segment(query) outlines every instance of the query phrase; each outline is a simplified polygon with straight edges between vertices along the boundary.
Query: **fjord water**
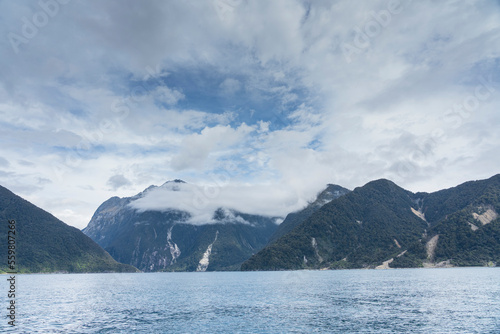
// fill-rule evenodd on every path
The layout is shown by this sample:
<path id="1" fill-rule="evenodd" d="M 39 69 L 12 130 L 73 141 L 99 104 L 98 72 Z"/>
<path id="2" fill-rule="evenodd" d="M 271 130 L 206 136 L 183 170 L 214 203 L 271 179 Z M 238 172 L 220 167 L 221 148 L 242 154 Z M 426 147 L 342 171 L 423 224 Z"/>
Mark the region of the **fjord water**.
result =
<path id="1" fill-rule="evenodd" d="M 452 268 L 446 269 L 359 270 L 323 271 L 261 272 L 150 273 L 146 274 L 73 274 L 18 275 L 17 318 L 16 333 L 309 333 L 313 332 L 326 333 L 500 333 L 500 268 Z M 11 331 L 3 316 L 0 332 Z"/>

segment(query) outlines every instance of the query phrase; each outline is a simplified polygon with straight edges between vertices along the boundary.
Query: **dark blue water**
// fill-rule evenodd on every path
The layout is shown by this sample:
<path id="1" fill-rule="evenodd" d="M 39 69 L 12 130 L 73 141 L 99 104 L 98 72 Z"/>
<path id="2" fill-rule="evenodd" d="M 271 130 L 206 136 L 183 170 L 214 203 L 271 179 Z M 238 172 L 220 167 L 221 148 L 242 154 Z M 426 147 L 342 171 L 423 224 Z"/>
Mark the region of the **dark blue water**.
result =
<path id="1" fill-rule="evenodd" d="M 21 333 L 315 333 L 500 333 L 500 268 L 454 268 L 448 269 L 361 270 L 325 271 L 269 272 L 169 273 L 135 274 L 76 274 L 18 275 L 17 321 L 16 332 Z M 7 307 L 7 285 L 2 283 L 3 304 Z M 4 316 L 0 328 L 1 333 L 10 331 Z"/>

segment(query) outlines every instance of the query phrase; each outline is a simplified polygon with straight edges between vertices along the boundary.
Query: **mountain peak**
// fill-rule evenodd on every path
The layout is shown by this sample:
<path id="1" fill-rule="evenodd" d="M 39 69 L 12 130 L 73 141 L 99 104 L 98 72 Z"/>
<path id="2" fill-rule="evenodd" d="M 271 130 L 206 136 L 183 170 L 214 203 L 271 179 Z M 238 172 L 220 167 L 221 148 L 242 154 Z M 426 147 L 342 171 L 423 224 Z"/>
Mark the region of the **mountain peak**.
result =
<path id="1" fill-rule="evenodd" d="M 144 192 L 146 192 L 157 187 L 158 186 L 152 185 L 149 186 L 149 187 L 144 190 Z"/>
<path id="2" fill-rule="evenodd" d="M 377 180 L 371 181 L 363 186 L 356 189 L 373 189 L 379 191 L 385 191 L 392 192 L 398 190 L 407 191 L 403 188 L 402 188 L 390 180 L 382 178 Z"/>
<path id="3" fill-rule="evenodd" d="M 329 184 L 331 183 L 327 184 L 327 188 L 325 189 L 330 190 L 334 190 L 347 189 L 339 185 L 335 184 Z"/>
<path id="4" fill-rule="evenodd" d="M 327 184 L 327 185 L 326 189 L 325 189 L 317 195 L 317 197 L 314 202 L 310 203 L 317 206 L 321 206 L 337 198 L 350 192 L 350 190 L 338 185 L 334 184 Z"/>
<path id="5" fill-rule="evenodd" d="M 367 183 L 365 186 L 368 185 L 385 185 L 398 186 L 395 183 L 390 180 L 383 178 L 375 180 L 374 180 Z"/>
<path id="6" fill-rule="evenodd" d="M 186 182 L 180 179 L 173 179 L 175 180 L 170 180 L 165 183 L 186 183 Z"/>
<path id="7" fill-rule="evenodd" d="M 184 181 L 180 179 L 176 179 L 172 180 L 169 180 L 159 187 L 161 188 L 168 189 L 174 191 L 179 191 L 180 189 L 179 185 L 186 184 L 186 185 L 188 184 Z"/>

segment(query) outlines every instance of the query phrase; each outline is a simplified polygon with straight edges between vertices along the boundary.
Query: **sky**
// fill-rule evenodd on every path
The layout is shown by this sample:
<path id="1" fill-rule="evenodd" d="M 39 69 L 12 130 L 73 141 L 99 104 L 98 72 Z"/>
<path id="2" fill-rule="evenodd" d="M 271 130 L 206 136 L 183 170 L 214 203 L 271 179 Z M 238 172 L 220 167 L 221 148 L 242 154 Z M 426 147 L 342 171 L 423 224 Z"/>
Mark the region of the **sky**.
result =
<path id="1" fill-rule="evenodd" d="M 216 205 L 234 206 L 249 213 L 283 216 L 302 207 L 329 183 L 353 189 L 375 179 L 388 178 L 407 190 L 429 192 L 458 185 L 468 180 L 485 179 L 500 172 L 500 71 L 500 3 L 496 1 L 398 1 L 216 0 L 196 1 L 0 0 L 0 184 L 73 226 L 84 228 L 100 204 L 112 196 L 133 196 L 151 185 L 163 185 L 167 180 L 181 179 L 191 184 L 191 204 L 211 210 Z M 172 195 L 164 206 L 181 207 Z"/>

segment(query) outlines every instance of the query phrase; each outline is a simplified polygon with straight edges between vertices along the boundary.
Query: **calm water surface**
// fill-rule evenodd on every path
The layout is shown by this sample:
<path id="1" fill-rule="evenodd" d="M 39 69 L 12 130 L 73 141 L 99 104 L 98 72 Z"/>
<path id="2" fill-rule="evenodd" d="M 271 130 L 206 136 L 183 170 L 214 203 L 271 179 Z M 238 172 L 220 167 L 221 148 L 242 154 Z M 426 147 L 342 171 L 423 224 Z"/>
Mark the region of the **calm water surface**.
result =
<path id="1" fill-rule="evenodd" d="M 500 333 L 500 268 L 453 268 L 449 269 L 360 270 L 330 271 L 183 273 L 117 274 L 79 274 L 17 275 L 17 320 L 16 333 L 315 333 Z M 7 283 L 2 284 L 3 305 L 7 306 Z M 12 331 L 3 316 L 0 332 Z M 7 310 L 2 306 L 4 316 Z"/>

